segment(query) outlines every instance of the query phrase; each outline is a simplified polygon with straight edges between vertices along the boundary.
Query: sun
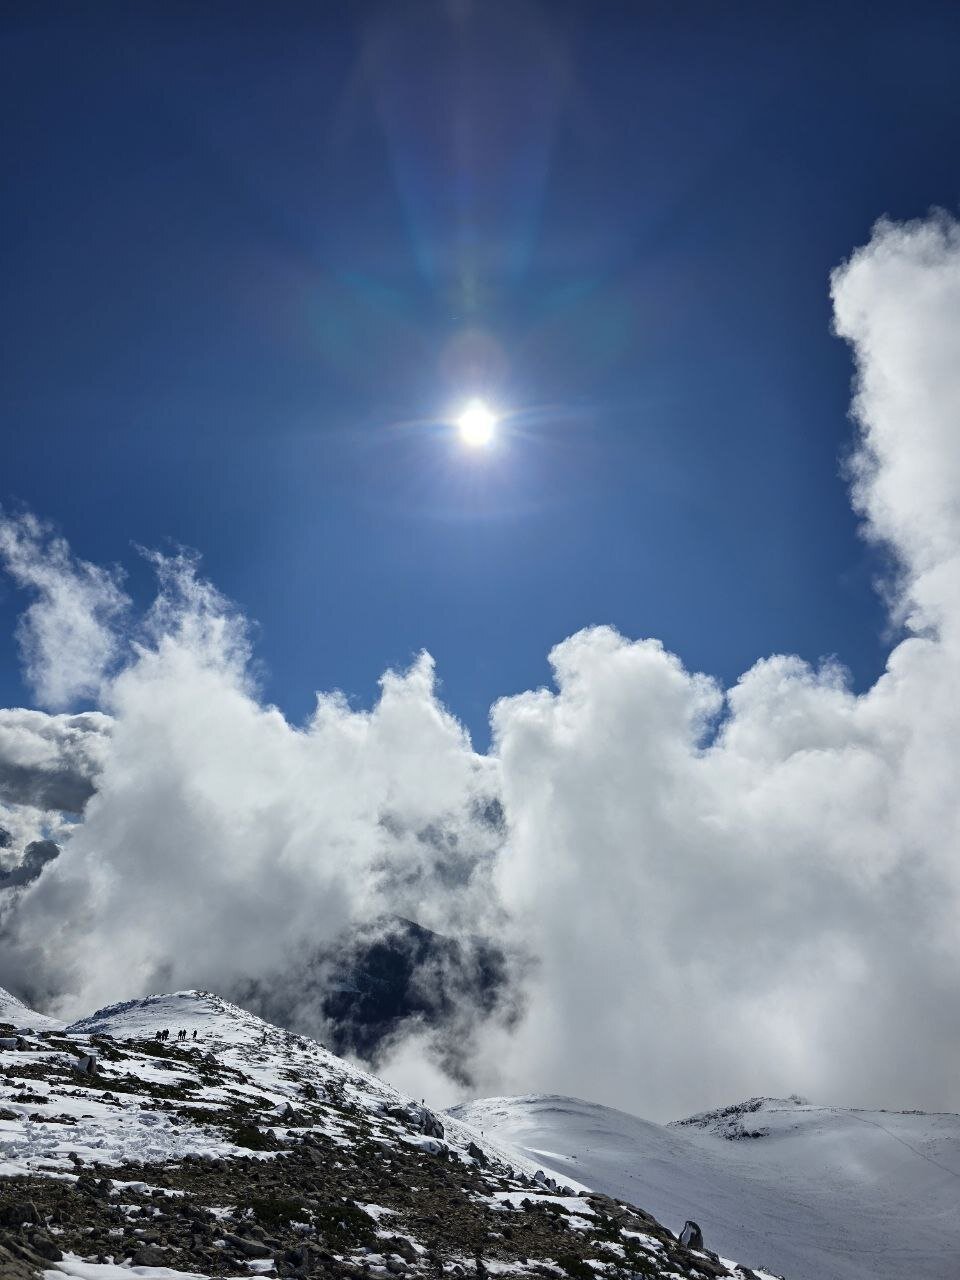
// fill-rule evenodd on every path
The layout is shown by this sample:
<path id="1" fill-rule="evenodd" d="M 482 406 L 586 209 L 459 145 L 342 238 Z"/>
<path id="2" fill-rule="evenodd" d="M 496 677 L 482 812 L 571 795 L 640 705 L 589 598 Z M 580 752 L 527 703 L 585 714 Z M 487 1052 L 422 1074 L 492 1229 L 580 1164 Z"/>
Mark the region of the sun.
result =
<path id="1" fill-rule="evenodd" d="M 467 403 L 459 415 L 456 423 L 461 442 L 470 447 L 477 449 L 489 447 L 494 440 L 497 423 L 497 416 L 484 401 L 476 398 Z"/>

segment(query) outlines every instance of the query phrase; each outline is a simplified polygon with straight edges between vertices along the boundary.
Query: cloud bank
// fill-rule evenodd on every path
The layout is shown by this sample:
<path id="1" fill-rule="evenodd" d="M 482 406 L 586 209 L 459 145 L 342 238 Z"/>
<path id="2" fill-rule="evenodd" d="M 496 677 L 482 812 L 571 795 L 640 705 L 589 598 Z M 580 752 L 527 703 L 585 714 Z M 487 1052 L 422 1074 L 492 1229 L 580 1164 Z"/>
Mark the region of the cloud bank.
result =
<path id="1" fill-rule="evenodd" d="M 205 984 L 229 993 L 268 981 L 284 984 L 291 1019 L 312 1030 L 319 1013 L 296 976 L 310 950 L 391 912 L 443 933 L 484 935 L 516 958 L 524 1016 L 460 1022 L 477 1091 L 563 1090 L 663 1119 L 757 1092 L 801 1092 L 829 1102 L 960 1108 L 960 1028 L 953 1017 L 960 970 L 960 796 L 956 784 L 960 712 L 960 229 L 945 214 L 908 225 L 883 224 L 831 279 L 836 328 L 857 363 L 852 496 L 868 537 L 885 547 L 896 567 L 888 598 L 902 636 L 876 686 L 857 696 L 836 663 L 814 668 L 787 654 L 762 660 L 726 691 L 650 639 L 632 640 L 601 626 L 567 638 L 551 652 L 554 686 L 502 700 L 494 707 L 492 752 L 481 756 L 437 697 L 431 658 L 384 676 L 376 707 L 359 713 L 337 694 L 322 694 L 309 724 L 294 727 L 257 696 L 244 621 L 185 557 L 157 558 L 158 597 L 148 616 L 129 631 L 117 576 L 77 561 L 31 517 L 4 521 L 0 548 L 15 579 L 37 595 L 24 617 L 20 641 L 41 703 L 58 708 L 95 693 L 103 717 L 51 717 L 20 711 L 0 715 L 0 783 L 14 804 L 44 802 L 34 778 L 76 778 L 73 803 L 95 788 L 63 849 L 3 912 L 0 948 L 2 983 L 67 1012 L 153 989 Z M 397 1078 L 448 1097 L 434 1031 L 396 1045 Z"/>

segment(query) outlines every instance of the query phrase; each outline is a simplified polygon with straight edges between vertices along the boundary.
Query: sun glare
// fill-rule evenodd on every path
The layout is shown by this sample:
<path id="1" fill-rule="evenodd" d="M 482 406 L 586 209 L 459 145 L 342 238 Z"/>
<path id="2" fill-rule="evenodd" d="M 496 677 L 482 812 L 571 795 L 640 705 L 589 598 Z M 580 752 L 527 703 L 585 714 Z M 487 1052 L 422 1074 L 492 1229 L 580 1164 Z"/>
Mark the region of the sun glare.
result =
<path id="1" fill-rule="evenodd" d="M 480 399 L 473 399 L 465 406 L 457 420 L 457 426 L 461 442 L 472 448 L 481 448 L 489 446 L 494 438 L 497 419 L 492 410 Z"/>

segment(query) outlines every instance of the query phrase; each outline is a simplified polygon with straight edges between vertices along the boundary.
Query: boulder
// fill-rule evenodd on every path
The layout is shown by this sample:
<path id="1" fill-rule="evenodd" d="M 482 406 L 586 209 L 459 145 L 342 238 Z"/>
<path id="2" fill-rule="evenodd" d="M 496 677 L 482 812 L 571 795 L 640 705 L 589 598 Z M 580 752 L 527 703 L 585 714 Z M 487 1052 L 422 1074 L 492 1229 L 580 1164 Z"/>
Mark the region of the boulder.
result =
<path id="1" fill-rule="evenodd" d="M 441 1139 L 445 1138 L 445 1130 L 443 1124 L 434 1113 L 425 1108 L 421 1108 L 419 1120 L 419 1131 L 426 1136 Z"/>
<path id="2" fill-rule="evenodd" d="M 36 1233 L 30 1238 L 29 1246 L 35 1254 L 47 1261 L 58 1262 L 63 1259 L 63 1253 L 53 1239 L 42 1233 Z"/>
<path id="3" fill-rule="evenodd" d="M 132 1266 L 157 1267 L 165 1267 L 169 1260 L 168 1255 L 154 1245 L 144 1245 L 131 1258 Z"/>
<path id="4" fill-rule="evenodd" d="M 413 1263 L 417 1261 L 419 1255 L 411 1241 L 404 1237 L 400 1236 L 394 1236 L 385 1241 L 386 1248 L 400 1256 L 406 1263 Z"/>
<path id="5" fill-rule="evenodd" d="M 42 1220 L 35 1204 L 31 1200 L 13 1201 L 0 1208 L 0 1224 L 16 1229 L 20 1229 L 24 1223 L 39 1224 Z"/>
<path id="6" fill-rule="evenodd" d="M 4 1280 L 36 1280 L 40 1258 L 33 1255 L 21 1245 L 17 1246 L 16 1253 L 4 1243 L 0 1243 L 0 1274 Z"/>
<path id="7" fill-rule="evenodd" d="M 233 1235 L 228 1233 L 224 1233 L 224 1239 L 229 1246 L 251 1259 L 261 1259 L 272 1257 L 273 1251 L 265 1245 L 253 1240 Z"/>
<path id="8" fill-rule="evenodd" d="M 691 1220 L 687 1220 L 678 1238 L 680 1243 L 688 1248 L 699 1251 L 704 1250 L 704 1243 L 701 1229 L 695 1221 Z"/>

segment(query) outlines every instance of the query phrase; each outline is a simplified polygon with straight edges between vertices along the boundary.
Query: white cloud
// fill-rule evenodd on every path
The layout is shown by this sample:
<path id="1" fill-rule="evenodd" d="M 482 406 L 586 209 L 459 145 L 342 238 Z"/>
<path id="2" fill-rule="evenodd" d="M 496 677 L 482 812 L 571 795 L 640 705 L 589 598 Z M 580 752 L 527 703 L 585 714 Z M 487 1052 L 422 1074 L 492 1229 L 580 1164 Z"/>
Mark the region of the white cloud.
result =
<path id="1" fill-rule="evenodd" d="M 61 810 L 79 814 L 94 790 L 95 780 L 106 757 L 108 737 L 112 722 L 109 716 L 99 712 L 51 715 L 35 709 L 0 709 L 0 802 L 46 810 Z"/>
<path id="2" fill-rule="evenodd" d="M 117 656 L 118 643 L 114 628 L 129 603 L 119 586 L 119 574 L 74 558 L 66 542 L 30 513 L 14 517 L 0 514 L 0 561 L 18 585 L 34 592 L 37 598 L 22 614 L 18 634 L 27 676 L 41 705 L 55 709 L 69 707 L 79 698 L 99 696 L 103 676 Z"/>
<path id="3" fill-rule="evenodd" d="M 349 923 L 392 909 L 442 927 L 487 919 L 479 861 L 489 854 L 490 837 L 471 815 L 495 786 L 496 764 L 473 754 L 465 733 L 436 701 L 432 661 L 424 655 L 405 673 L 387 673 L 379 701 L 370 713 L 353 713 L 337 696 L 321 696 L 311 722 L 301 730 L 255 699 L 248 674 L 243 622 L 225 600 L 198 578 L 192 560 L 158 560 L 160 593 L 130 660 L 108 687 L 113 726 L 94 796 L 65 854 L 23 898 L 15 942 L 7 942 L 5 964 L 28 972 L 35 989 L 76 995 L 78 1008 L 130 991 L 198 984 L 222 988 L 296 967 L 306 950 L 330 941 Z M 427 823 L 438 824 L 450 839 L 473 845 L 461 880 L 435 893 L 442 849 L 416 836 Z"/>
<path id="4" fill-rule="evenodd" d="M 954 630 L 960 622 L 960 456 L 957 433 L 960 420 L 960 380 L 958 376 L 956 319 L 960 302 L 960 225 L 940 212 L 926 220 L 900 225 L 881 220 L 870 242 L 832 275 L 835 328 L 854 348 L 859 376 L 854 408 L 862 436 L 855 460 L 854 504 L 866 515 L 869 534 L 890 546 L 903 568 L 902 598 L 916 629 L 929 625 Z"/>
<path id="5" fill-rule="evenodd" d="M 129 659 L 103 690 L 113 719 L 92 801 L 66 852 L 27 890 L 0 950 L 5 974 L 31 979 L 31 994 L 65 994 L 74 1008 L 156 987 L 203 984 L 229 989 L 252 978 L 295 972 L 307 948 L 334 937 L 344 925 L 391 909 L 439 930 L 475 931 L 527 946 L 537 961 L 526 973 L 527 1014 L 515 1028 L 490 1027 L 475 1051 L 483 1088 L 572 1091 L 660 1118 L 757 1092 L 801 1092 L 834 1102 L 960 1107 L 960 1035 L 952 1018 L 960 951 L 960 807 L 954 779 L 960 738 L 960 524 L 960 232 L 943 216 L 905 227 L 884 224 L 832 279 L 837 330 L 853 347 L 858 373 L 854 499 L 871 536 L 887 544 L 900 567 L 895 599 L 907 629 L 875 687 L 855 696 L 836 664 L 814 670 L 790 655 L 762 660 L 726 692 L 650 640 L 631 641 L 602 626 L 565 639 L 551 654 L 556 687 L 503 700 L 494 708 L 495 749 L 481 757 L 436 697 L 432 662 L 425 654 L 405 673 L 388 673 L 374 710 L 356 713 L 337 695 L 322 696 L 310 724 L 298 729 L 256 698 L 243 621 L 183 557 L 157 561 L 161 594 Z M 413 1090 L 422 1059 L 424 1092 L 439 1090 L 428 1035 L 398 1045 L 394 1067 Z M 70 600 L 79 570 L 65 551 L 45 560 L 44 601 Z M 63 688 L 79 688 L 94 664 L 45 640 L 41 649 Z M 494 797 L 505 807 L 506 835 L 483 816 Z"/>
<path id="6" fill-rule="evenodd" d="M 960 1041 L 943 1016 L 957 989 L 960 807 L 953 778 L 960 737 L 960 441 L 960 236 L 954 223 L 939 217 L 902 228 L 886 223 L 832 280 L 838 330 L 853 346 L 858 368 L 856 498 L 872 536 L 888 543 L 901 568 L 898 593 L 911 627 L 875 688 L 857 698 L 834 665 L 815 672 L 793 657 L 760 661 L 729 691 L 717 740 L 703 749 L 698 727 L 717 710 L 717 692 L 648 641 L 631 643 L 603 628 L 571 638 L 553 652 L 558 690 L 509 699 L 497 706 L 494 720 L 512 842 L 497 871 L 505 904 L 529 929 L 541 963 L 529 1018 L 511 1044 L 515 1073 L 546 1087 L 590 1093 L 661 1116 L 758 1090 L 802 1089 L 830 1100 L 957 1106 L 956 1067 Z"/>

